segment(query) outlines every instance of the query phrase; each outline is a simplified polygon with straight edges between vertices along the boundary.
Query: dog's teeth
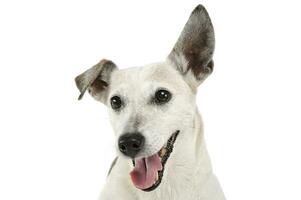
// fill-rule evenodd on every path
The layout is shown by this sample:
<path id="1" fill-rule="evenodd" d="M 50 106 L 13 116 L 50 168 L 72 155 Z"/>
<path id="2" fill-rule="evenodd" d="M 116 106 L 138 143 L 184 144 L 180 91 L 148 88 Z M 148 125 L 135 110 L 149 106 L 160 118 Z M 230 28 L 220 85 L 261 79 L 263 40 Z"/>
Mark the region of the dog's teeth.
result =
<path id="1" fill-rule="evenodd" d="M 167 150 L 165 149 L 167 148 L 162 148 L 160 152 L 160 156 L 163 157 L 165 154 Z"/>
<path id="2" fill-rule="evenodd" d="M 156 183 L 159 178 L 158 174 L 157 172 L 155 182 L 153 183 Z"/>

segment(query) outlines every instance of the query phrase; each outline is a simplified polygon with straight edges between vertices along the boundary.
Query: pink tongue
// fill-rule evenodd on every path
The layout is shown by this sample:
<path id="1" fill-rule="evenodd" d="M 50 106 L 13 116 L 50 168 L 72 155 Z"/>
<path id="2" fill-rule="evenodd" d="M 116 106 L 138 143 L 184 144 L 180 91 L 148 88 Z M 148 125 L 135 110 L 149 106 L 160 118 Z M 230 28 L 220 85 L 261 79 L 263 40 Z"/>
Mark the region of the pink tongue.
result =
<path id="1" fill-rule="evenodd" d="M 158 154 L 156 154 L 147 158 L 135 159 L 135 166 L 133 170 L 130 174 L 132 181 L 135 186 L 136 187 L 140 189 L 146 189 L 152 186 L 156 180 L 157 175 L 158 171 L 162 170 L 162 168 L 161 159 Z"/>

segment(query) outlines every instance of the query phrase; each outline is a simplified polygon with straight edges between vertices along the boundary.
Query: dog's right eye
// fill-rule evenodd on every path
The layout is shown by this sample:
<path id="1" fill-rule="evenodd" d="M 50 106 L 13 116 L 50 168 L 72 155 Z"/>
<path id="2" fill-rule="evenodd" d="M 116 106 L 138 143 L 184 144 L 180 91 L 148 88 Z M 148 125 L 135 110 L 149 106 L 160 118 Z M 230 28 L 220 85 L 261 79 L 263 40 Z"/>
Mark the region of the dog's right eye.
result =
<path id="1" fill-rule="evenodd" d="M 116 110 L 120 109 L 122 105 L 122 101 L 121 101 L 120 97 L 116 96 L 114 96 L 110 99 L 111 105 L 111 107 L 115 110 Z"/>
<path id="2" fill-rule="evenodd" d="M 155 99 L 154 99 L 156 104 L 163 104 L 168 102 L 171 98 L 171 93 L 168 91 L 164 89 L 160 89 L 162 90 L 158 90 L 155 94 Z"/>

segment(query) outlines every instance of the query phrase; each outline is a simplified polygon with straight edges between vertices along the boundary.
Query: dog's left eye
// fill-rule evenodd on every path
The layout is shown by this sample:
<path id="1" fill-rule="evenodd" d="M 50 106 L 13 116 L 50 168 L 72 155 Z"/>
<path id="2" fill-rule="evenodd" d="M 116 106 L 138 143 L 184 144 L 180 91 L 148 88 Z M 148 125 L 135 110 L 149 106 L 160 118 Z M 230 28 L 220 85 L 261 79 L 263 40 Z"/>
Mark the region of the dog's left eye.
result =
<path id="1" fill-rule="evenodd" d="M 162 89 L 160 90 L 158 90 L 155 94 L 155 103 L 160 104 L 167 103 L 171 98 L 171 93 L 169 91 Z"/>
<path id="2" fill-rule="evenodd" d="M 114 96 L 110 99 L 111 103 L 111 107 L 115 110 L 119 110 L 120 109 L 122 105 L 122 101 L 121 101 L 120 97 L 116 96 Z"/>

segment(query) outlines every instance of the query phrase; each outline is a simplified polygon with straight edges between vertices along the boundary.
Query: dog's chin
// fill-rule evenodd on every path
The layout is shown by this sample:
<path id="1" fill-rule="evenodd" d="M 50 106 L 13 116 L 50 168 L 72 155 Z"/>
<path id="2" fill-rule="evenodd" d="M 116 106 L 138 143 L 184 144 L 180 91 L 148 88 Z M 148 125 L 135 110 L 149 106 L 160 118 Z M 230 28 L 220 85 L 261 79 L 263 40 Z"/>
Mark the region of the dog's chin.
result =
<path id="1" fill-rule="evenodd" d="M 173 133 L 164 146 L 155 154 L 148 157 L 141 158 L 133 160 L 133 164 L 134 168 L 130 174 L 131 178 L 132 181 L 135 187 L 142 190 L 147 192 L 155 190 L 161 183 L 164 173 L 165 166 L 173 150 L 175 142 L 180 131 L 175 131 L 177 132 Z"/>

